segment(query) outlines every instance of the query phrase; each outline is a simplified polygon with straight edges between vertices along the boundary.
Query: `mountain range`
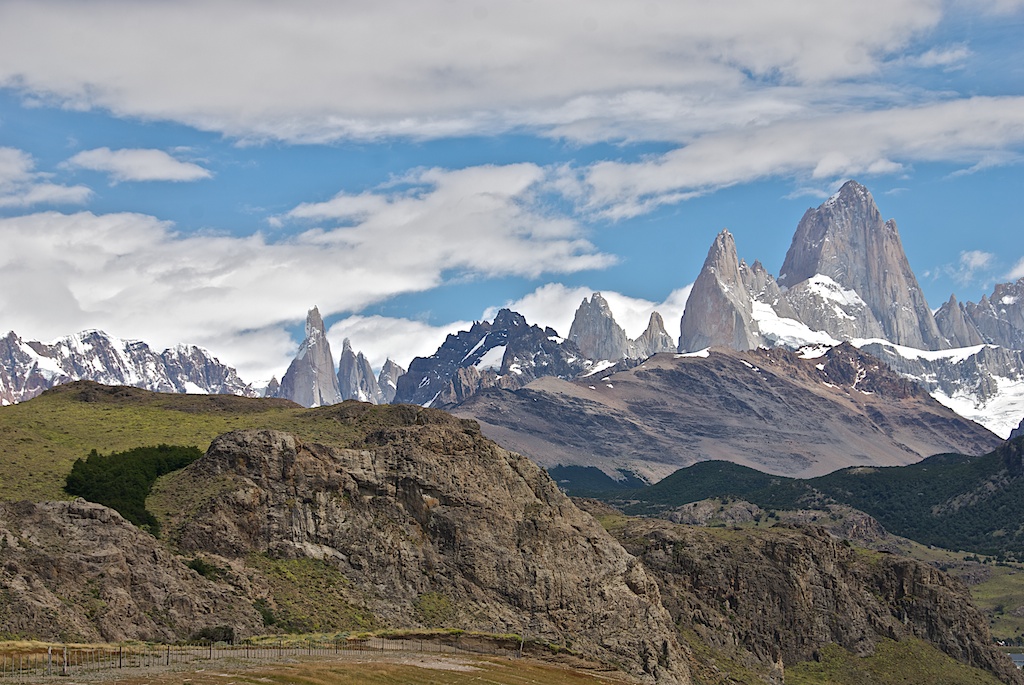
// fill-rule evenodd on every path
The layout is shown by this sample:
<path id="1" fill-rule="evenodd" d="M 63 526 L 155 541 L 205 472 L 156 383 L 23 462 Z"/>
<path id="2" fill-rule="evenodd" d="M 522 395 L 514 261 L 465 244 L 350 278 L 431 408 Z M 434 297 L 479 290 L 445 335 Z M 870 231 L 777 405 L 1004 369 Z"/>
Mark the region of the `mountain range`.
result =
<path id="1" fill-rule="evenodd" d="M 809 209 L 799 223 L 777 280 L 758 260 L 749 265 L 739 258 L 733 236 L 725 229 L 715 238 L 691 291 L 676 340 L 667 332 L 662 316 L 655 311 L 644 334 L 630 340 L 599 292 L 582 300 L 565 338 L 552 329 L 529 324 L 519 313 L 501 309 L 493 321 L 478 321 L 469 329 L 449 336 L 432 356 L 414 358 L 407 373 L 390 359 L 376 376 L 365 356 L 345 340 L 337 366 L 316 306 L 307 315 L 305 340 L 285 374 L 259 390 L 239 380 L 236 373 L 199 348 L 182 346 L 156 355 L 144 343 L 120 341 L 95 330 L 48 344 L 21 341 L 13 332 L 0 342 L 0 402 L 16 403 L 57 384 L 81 378 L 172 392 L 208 392 L 281 397 L 311 408 L 353 399 L 379 404 L 393 402 L 452 408 L 467 416 L 480 405 L 471 398 L 480 393 L 541 391 L 557 380 L 589 384 L 587 378 L 630 369 L 656 353 L 692 354 L 710 348 L 743 351 L 768 348 L 823 350 L 848 342 L 924 388 L 934 399 L 1004 438 L 1020 423 L 1024 408 L 1024 280 L 1001 284 L 977 303 L 959 301 L 953 296 L 932 314 L 905 254 L 895 221 L 883 219 L 867 188 L 851 180 L 819 207 Z M 719 368 L 701 356 L 685 362 Z"/>

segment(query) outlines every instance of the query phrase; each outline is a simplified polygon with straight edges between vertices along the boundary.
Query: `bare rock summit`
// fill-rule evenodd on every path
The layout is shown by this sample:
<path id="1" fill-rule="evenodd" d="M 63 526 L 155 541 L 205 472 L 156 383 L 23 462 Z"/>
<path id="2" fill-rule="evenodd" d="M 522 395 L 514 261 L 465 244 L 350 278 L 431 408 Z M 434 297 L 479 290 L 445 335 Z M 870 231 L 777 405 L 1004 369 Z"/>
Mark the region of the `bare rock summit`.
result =
<path id="1" fill-rule="evenodd" d="M 780 273 L 779 284 L 790 289 L 817 277 L 826 291 L 826 298 L 847 303 L 855 309 L 866 307 L 886 339 L 902 346 L 933 350 L 949 347 L 938 328 L 904 252 L 896 224 L 893 220 L 884 221 L 871 195 L 865 187 L 849 180 L 836 194 L 816 209 L 809 209 L 800 221 Z M 849 331 L 832 326 L 823 330 L 839 339 L 850 338 Z M 864 331 L 858 331 L 858 337 L 871 337 Z M 830 326 L 830 321 L 821 320 L 822 326 Z M 841 315 L 837 320 L 846 321 Z"/>
<path id="2" fill-rule="evenodd" d="M 753 316 L 752 300 L 744 281 L 733 235 L 724 229 L 716 238 L 709 251 L 701 271 L 692 288 L 681 322 L 681 332 L 678 348 L 680 352 L 695 351 L 711 347 L 726 347 L 737 350 L 753 349 L 761 343 L 761 335 Z"/>
<path id="3" fill-rule="evenodd" d="M 316 306 L 307 313 L 306 328 L 306 336 L 295 358 L 291 363 L 281 381 L 278 396 L 295 402 L 305 407 L 315 407 L 334 404 L 342 401 L 330 346 L 325 333 L 323 321 Z"/>

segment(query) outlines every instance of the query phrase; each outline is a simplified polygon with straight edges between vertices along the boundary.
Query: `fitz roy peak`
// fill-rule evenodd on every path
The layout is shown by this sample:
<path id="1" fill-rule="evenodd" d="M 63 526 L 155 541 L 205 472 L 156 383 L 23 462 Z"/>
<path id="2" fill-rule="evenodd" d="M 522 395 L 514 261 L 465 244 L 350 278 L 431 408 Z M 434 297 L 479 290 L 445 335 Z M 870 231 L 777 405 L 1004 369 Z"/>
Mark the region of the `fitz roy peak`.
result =
<path id="1" fill-rule="evenodd" d="M 830 294 L 825 295 L 861 326 L 858 337 L 882 337 L 896 344 L 919 349 L 934 350 L 946 348 L 948 344 L 941 334 L 905 255 L 895 221 L 884 221 L 871 195 L 865 187 L 849 180 L 834 196 L 817 208 L 808 210 L 800 221 L 780 272 L 779 284 L 793 290 L 819 279 L 816 287 L 837 285 L 841 291 L 851 291 L 858 297 L 848 303 Z M 849 336 L 848 330 L 837 327 L 834 319 L 820 319 L 821 329 L 840 340 Z"/>
<path id="2" fill-rule="evenodd" d="M 315 407 L 335 404 L 342 401 L 330 346 L 325 333 L 323 321 L 316 306 L 307 313 L 306 326 L 306 336 L 295 358 L 291 363 L 281 381 L 277 396 L 293 401 L 305 407 Z"/>

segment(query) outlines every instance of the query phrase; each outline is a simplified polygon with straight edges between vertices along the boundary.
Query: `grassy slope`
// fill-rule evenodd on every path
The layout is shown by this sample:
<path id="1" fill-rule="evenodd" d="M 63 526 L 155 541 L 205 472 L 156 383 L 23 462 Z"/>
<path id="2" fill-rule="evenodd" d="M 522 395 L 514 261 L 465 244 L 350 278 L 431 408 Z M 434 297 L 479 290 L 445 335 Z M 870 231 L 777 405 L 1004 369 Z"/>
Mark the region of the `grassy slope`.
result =
<path id="1" fill-rule="evenodd" d="M 802 663 L 786 669 L 786 685 L 866 685 L 884 683 L 899 683 L 907 685 L 997 685 L 1000 681 L 986 672 L 961 664 L 924 642 L 917 640 L 905 640 L 899 643 L 884 639 L 878 645 L 874 654 L 868 657 L 858 657 L 835 645 L 824 648 L 819 661 Z"/>
<path id="2" fill-rule="evenodd" d="M 68 499 L 62 487 L 74 461 L 85 456 L 93 449 L 106 453 L 161 443 L 194 446 L 205 451 L 214 437 L 232 430 L 247 428 L 275 428 L 289 431 L 304 439 L 336 444 L 348 444 L 354 434 L 350 427 L 325 418 L 326 409 L 308 410 L 283 400 L 268 400 L 221 396 L 155 394 L 131 388 L 115 388 L 82 382 L 59 387 L 29 401 L 0 409 L 0 500 L 29 500 Z"/>

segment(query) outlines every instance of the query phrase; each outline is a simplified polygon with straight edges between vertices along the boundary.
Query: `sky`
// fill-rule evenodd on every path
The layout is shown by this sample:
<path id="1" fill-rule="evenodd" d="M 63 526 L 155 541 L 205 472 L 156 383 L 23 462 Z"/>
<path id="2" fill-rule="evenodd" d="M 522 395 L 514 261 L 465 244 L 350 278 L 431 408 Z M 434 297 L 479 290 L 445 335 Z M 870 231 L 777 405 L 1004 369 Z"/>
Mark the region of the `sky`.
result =
<path id="1" fill-rule="evenodd" d="M 933 309 L 949 298 L 976 301 L 996 284 L 1024 276 L 1024 0 L 797 0 L 710 2 L 383 0 L 376 2 L 233 0 L 0 0 L 0 329 L 43 342 L 93 327 L 161 349 L 180 343 L 202 345 L 250 382 L 280 377 L 298 348 L 307 309 L 318 305 L 337 355 L 346 336 L 378 369 L 388 356 L 403 364 L 435 350 L 447 335 L 508 306 L 564 335 L 581 298 L 600 290 L 631 337 L 639 334 L 656 308 L 675 336 L 688 291 L 716 234 L 726 227 L 735 235 L 740 256 L 777 274 L 799 219 L 851 177 L 869 187 L 884 217 L 896 219 L 909 260 Z"/>

